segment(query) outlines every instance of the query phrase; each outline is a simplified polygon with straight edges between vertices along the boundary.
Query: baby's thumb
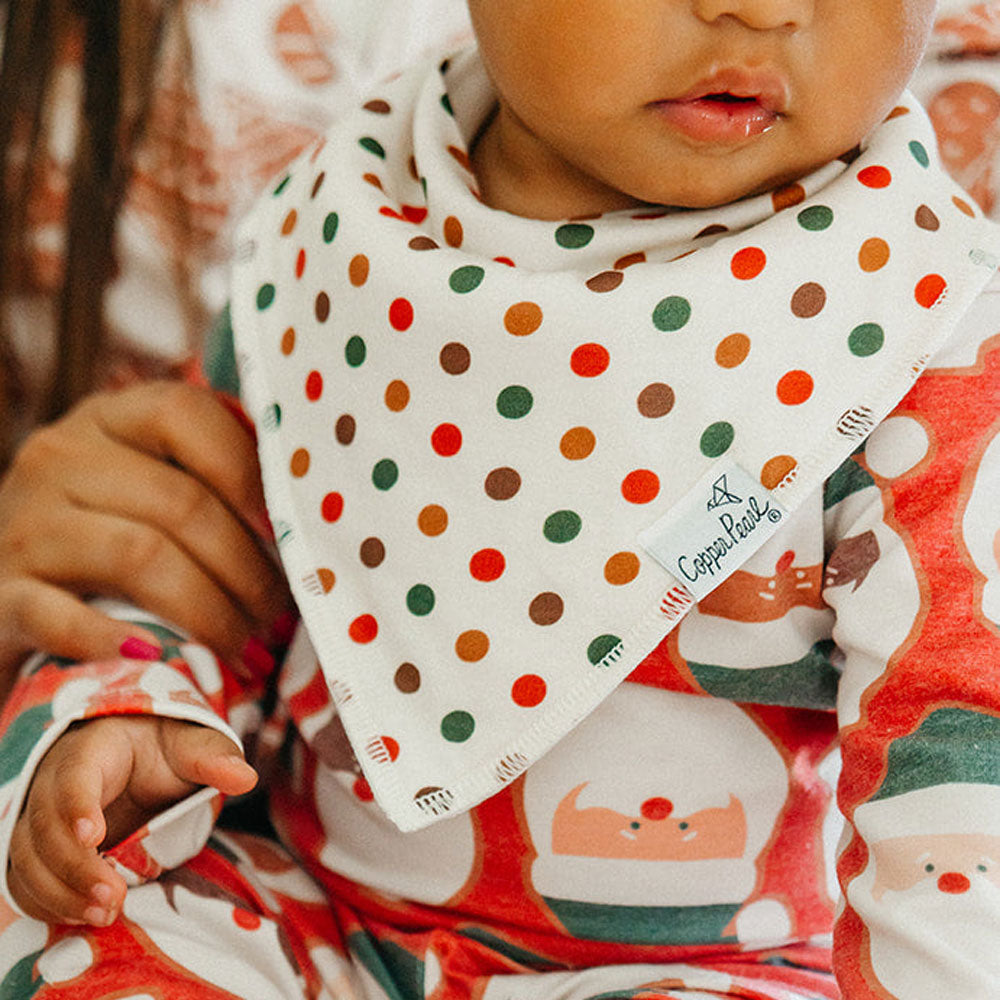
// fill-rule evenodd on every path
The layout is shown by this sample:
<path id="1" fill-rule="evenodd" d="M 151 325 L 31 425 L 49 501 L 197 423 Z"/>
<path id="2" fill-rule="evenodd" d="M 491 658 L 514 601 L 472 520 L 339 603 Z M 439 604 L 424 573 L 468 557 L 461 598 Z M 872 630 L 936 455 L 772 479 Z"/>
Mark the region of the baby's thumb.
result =
<path id="1" fill-rule="evenodd" d="M 195 784 L 212 786 L 229 795 L 243 794 L 253 788 L 257 781 L 256 771 L 244 760 L 241 750 L 225 735 L 205 726 L 172 720 L 164 720 L 163 746 L 166 759 L 177 777 Z"/>

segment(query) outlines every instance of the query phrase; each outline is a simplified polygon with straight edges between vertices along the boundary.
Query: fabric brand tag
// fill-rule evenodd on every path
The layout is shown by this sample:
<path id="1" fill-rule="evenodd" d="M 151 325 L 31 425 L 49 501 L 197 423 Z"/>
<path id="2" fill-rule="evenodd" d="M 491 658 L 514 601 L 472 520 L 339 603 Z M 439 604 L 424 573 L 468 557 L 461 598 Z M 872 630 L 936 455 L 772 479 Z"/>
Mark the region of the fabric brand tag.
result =
<path id="1" fill-rule="evenodd" d="M 713 468 L 668 512 L 639 534 L 639 542 L 648 553 L 689 590 L 695 600 L 700 601 L 737 569 L 775 533 L 788 515 L 787 509 L 765 488 L 738 464 Z"/>

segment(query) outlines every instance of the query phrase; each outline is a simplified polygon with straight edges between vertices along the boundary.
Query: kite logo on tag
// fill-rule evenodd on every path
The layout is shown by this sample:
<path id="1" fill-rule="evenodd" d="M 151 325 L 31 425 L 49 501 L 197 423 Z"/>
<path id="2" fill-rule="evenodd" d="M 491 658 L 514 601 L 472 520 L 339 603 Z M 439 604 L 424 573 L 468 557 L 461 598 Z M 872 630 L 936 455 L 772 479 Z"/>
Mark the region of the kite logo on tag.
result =
<path id="1" fill-rule="evenodd" d="M 688 588 L 696 600 L 700 600 L 738 568 L 773 535 L 788 511 L 763 487 L 739 466 L 731 465 L 720 475 L 717 468 L 703 479 L 665 515 L 639 535 L 639 542 L 663 567 Z"/>

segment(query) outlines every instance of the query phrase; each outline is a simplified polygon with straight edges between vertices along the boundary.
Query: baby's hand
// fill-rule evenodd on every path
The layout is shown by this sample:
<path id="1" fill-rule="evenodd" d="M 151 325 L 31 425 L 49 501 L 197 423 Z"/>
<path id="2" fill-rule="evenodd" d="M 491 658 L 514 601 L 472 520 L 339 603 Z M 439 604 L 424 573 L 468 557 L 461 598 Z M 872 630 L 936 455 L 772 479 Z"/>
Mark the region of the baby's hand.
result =
<path id="1" fill-rule="evenodd" d="M 126 887 L 123 879 L 97 852 L 102 846 L 114 846 L 163 809 L 205 784 L 228 794 L 242 794 L 255 786 L 256 774 L 229 738 L 208 727 L 166 718 L 115 715 L 75 725 L 59 738 L 42 760 L 33 779 L 23 812 L 16 823 L 11 841 L 8 882 L 14 900 L 28 915 L 50 923 L 88 923 L 103 927 L 114 921 L 123 901 Z"/>

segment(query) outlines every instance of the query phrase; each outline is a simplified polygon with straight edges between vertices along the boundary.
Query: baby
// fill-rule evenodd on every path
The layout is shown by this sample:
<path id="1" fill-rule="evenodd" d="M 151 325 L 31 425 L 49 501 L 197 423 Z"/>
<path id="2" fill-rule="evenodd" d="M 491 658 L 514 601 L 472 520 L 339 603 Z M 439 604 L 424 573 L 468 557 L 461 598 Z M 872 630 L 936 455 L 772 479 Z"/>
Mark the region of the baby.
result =
<path id="1" fill-rule="evenodd" d="M 904 89 L 930 31 L 934 0 L 469 0 L 478 48 L 391 82 L 296 164 L 242 228 L 231 316 L 242 403 L 255 423 L 274 536 L 303 618 L 287 653 L 234 670 L 147 616 L 119 608 L 163 640 L 149 658 L 80 665 L 37 659 L 11 698 L 0 731 L 0 850 L 10 900 L 26 915 L 0 937 L 0 996 L 72 996 L 553 998 L 557 997 L 996 998 L 1000 968 L 992 942 L 1000 928 L 1000 522 L 994 498 L 1000 482 L 1000 343 L 990 307 L 1000 236 L 938 168 L 928 123 Z M 279 841 L 212 829 L 222 796 L 245 793 L 257 778 L 237 747 L 252 735 Z"/>

